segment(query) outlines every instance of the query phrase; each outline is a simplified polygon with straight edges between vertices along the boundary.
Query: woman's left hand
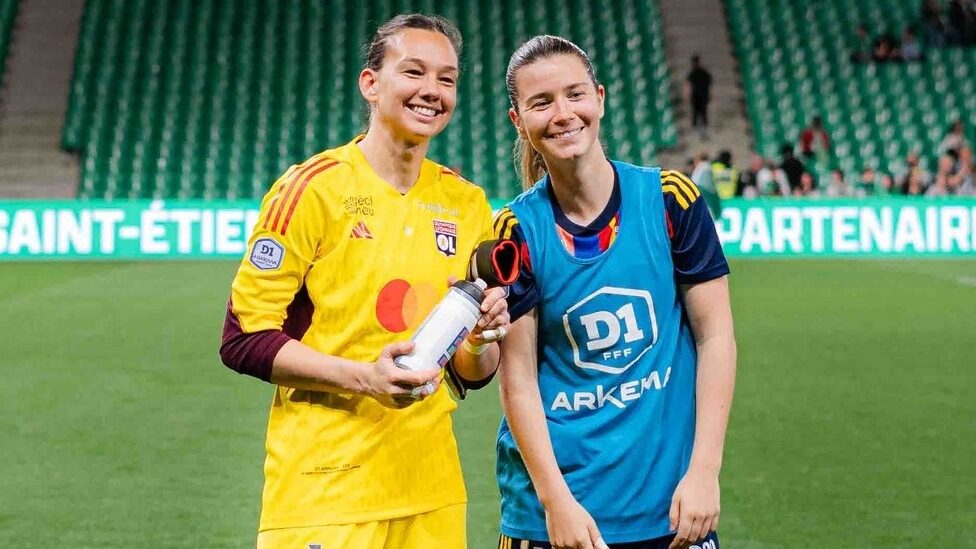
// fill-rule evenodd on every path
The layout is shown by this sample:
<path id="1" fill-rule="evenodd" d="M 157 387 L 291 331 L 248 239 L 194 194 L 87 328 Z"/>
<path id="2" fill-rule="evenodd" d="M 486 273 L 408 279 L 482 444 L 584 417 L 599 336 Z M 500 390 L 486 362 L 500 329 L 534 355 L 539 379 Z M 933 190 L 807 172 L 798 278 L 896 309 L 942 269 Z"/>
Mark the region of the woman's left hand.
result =
<path id="1" fill-rule="evenodd" d="M 670 528 L 677 532 L 674 539 L 668 549 L 683 549 L 703 539 L 711 532 L 717 530 L 720 510 L 720 491 L 718 473 L 700 469 L 689 469 L 678 485 L 674 493 L 670 510 Z"/>

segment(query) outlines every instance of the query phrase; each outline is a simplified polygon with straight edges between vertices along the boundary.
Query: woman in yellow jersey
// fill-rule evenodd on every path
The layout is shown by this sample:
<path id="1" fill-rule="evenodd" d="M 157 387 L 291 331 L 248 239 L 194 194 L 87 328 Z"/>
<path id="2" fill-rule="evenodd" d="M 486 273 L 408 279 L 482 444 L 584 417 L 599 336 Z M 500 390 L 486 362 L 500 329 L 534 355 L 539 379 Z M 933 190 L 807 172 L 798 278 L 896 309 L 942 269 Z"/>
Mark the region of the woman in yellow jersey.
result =
<path id="1" fill-rule="evenodd" d="M 234 280 L 221 349 L 222 361 L 232 369 L 277 384 L 269 418 L 263 501 L 257 546 L 261 548 L 376 548 L 465 547 L 465 494 L 451 420 L 456 404 L 439 385 L 440 370 L 413 372 L 396 368 L 393 358 L 411 351 L 410 335 L 447 290 L 449 277 L 463 278 L 470 255 L 479 242 L 491 238 L 491 212 L 482 190 L 425 157 L 430 140 L 444 129 L 455 109 L 461 38 L 455 26 L 442 18 L 419 15 L 399 15 L 379 28 L 368 49 L 366 65 L 359 77 L 359 88 L 371 111 L 367 132 L 346 145 L 320 153 L 285 173 L 265 196 L 248 251 Z M 449 365 L 470 389 L 485 384 L 497 367 L 499 350 L 485 335 L 504 335 L 510 321 L 501 289 L 491 289 L 482 303 L 483 318 Z M 424 386 L 435 388 L 414 401 L 409 392 Z"/>

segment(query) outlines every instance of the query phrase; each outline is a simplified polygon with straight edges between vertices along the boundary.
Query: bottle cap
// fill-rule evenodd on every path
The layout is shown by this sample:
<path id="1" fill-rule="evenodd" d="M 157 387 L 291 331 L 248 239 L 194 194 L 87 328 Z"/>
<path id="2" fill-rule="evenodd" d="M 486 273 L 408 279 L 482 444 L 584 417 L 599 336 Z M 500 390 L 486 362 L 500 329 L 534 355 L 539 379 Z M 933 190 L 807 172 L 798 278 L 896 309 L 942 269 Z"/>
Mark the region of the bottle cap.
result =
<path id="1" fill-rule="evenodd" d="M 473 302 L 475 306 L 480 308 L 481 303 L 484 299 L 484 291 L 486 287 L 486 283 L 482 279 L 478 279 L 474 282 L 470 282 L 465 280 L 459 280 L 452 285 L 452 288 L 460 289 L 461 294 Z"/>

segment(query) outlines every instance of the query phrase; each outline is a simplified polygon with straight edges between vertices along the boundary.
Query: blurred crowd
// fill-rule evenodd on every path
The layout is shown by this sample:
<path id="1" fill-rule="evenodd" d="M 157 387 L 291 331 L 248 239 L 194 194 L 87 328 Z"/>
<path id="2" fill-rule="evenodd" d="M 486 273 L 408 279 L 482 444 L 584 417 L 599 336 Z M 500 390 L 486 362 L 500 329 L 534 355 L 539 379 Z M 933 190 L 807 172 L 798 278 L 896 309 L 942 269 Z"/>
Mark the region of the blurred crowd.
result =
<path id="1" fill-rule="evenodd" d="M 926 42 L 933 47 L 952 46 L 971 46 L 976 45 L 976 0 L 950 0 L 946 7 L 941 6 L 939 0 L 923 0 L 920 11 L 920 22 Z"/>
<path id="2" fill-rule="evenodd" d="M 880 63 L 896 61 L 915 61 L 924 59 L 926 48 L 937 48 L 949 46 L 976 46 L 976 0 L 950 0 L 944 8 L 938 0 L 923 0 L 917 22 L 905 27 L 898 36 L 889 30 L 873 35 L 865 24 L 859 25 L 850 48 L 852 61 L 863 63 L 869 62 Z"/>
<path id="3" fill-rule="evenodd" d="M 914 151 L 907 155 L 903 164 L 890 174 L 868 165 L 858 173 L 846 173 L 837 167 L 829 167 L 830 138 L 817 116 L 800 134 L 797 145 L 788 143 L 781 146 L 779 158 L 764 158 L 757 154 L 752 155 L 745 170 L 738 168 L 730 152 L 725 150 L 712 157 L 704 152 L 687 161 L 685 168 L 687 175 L 698 185 L 715 191 L 720 198 L 799 197 L 849 198 L 898 195 L 911 196 L 976 196 L 976 168 L 971 147 L 965 136 L 964 124 L 958 120 L 949 127 L 935 155 L 935 167 L 929 168 L 926 156 Z"/>

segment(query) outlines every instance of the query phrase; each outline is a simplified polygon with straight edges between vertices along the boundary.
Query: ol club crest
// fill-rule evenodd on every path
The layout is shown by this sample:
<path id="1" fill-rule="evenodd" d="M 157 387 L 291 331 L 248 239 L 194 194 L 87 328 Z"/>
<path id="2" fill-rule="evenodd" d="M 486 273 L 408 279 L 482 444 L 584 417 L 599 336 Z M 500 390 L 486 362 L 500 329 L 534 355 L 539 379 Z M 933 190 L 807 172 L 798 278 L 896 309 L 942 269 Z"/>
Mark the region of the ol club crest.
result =
<path id="1" fill-rule="evenodd" d="M 457 248 L 457 227 L 456 223 L 434 220 L 433 223 L 435 242 L 438 251 L 448 257 L 455 256 Z"/>

